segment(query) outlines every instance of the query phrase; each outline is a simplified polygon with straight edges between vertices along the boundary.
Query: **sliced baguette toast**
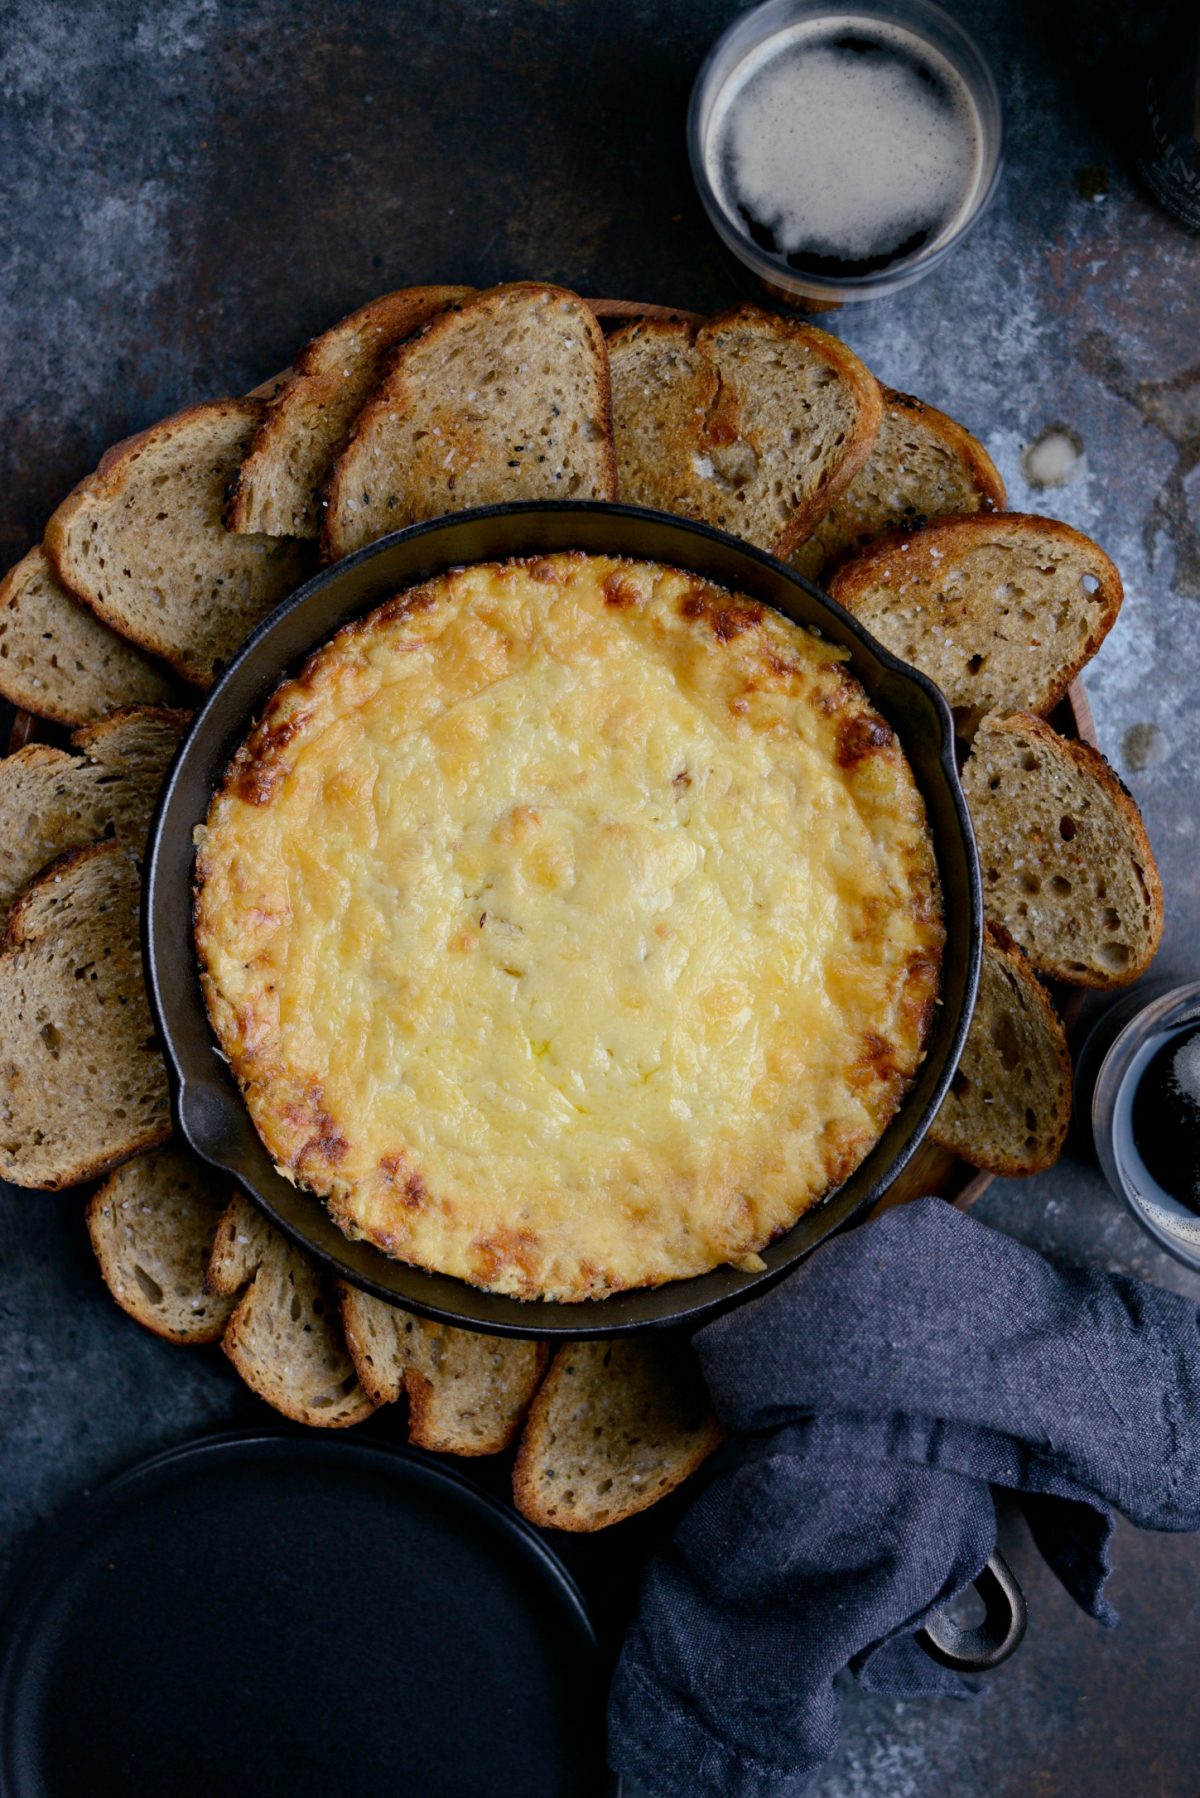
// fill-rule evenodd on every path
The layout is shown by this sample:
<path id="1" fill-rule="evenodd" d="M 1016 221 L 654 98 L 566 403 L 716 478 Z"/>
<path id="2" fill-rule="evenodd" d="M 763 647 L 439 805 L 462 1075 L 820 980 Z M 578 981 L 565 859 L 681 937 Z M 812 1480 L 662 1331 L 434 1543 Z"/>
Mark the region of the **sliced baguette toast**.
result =
<path id="1" fill-rule="evenodd" d="M 952 709 L 959 734 L 969 740 L 988 711 L 1048 713 L 1062 697 L 1071 680 L 1098 649 L 1115 621 L 1123 596 L 1120 575 L 1106 554 L 1085 535 L 1058 521 L 1025 513 L 980 514 L 936 521 L 914 532 L 895 535 L 836 571 L 828 591 L 896 654 L 928 674 L 942 689 Z"/>
<path id="2" fill-rule="evenodd" d="M 790 556 L 815 528 L 866 462 L 880 428 L 883 407 L 878 383 L 862 363 L 838 338 L 743 305 L 698 325 L 652 319 L 617 330 L 609 340 L 620 498 L 702 520 L 781 556 Z"/>
<path id="3" fill-rule="evenodd" d="M 141 704 L 169 706 L 179 703 L 182 688 L 174 674 L 113 631 L 59 582 L 41 545 L 27 553 L 0 581 L 0 694 L 18 707 L 63 725 L 80 725 L 95 721 L 112 708 Z"/>
<path id="4" fill-rule="evenodd" d="M 250 632 L 311 570 L 310 547 L 293 539 L 230 533 L 222 516 L 228 489 L 264 417 L 264 403 L 248 399 L 228 399 L 194 406 L 109 450 L 96 470 L 57 508 L 46 527 L 45 548 L 59 580 L 112 629 L 164 660 L 195 685 L 207 687 Z"/>
<path id="5" fill-rule="evenodd" d="M 496 287 L 444 312 L 395 351 L 382 381 L 358 417 L 350 441 L 330 471 L 322 533 L 322 556 L 332 561 L 403 525 L 472 507 L 519 499 L 613 499 L 616 491 L 607 354 L 598 322 L 583 301 L 566 289 L 527 281 Z"/>
<path id="6" fill-rule="evenodd" d="M 1020 952 L 1003 931 L 989 923 L 985 935 L 978 1000 L 962 1056 L 949 1093 L 930 1128 L 931 1139 L 974 1166 L 1007 1176 L 1026 1175 L 1051 1167 L 1061 1152 L 1071 1115 L 1071 1063 L 1064 1029 L 1047 993 Z"/>
<path id="7" fill-rule="evenodd" d="M 572 1343 L 558 1350 L 530 1409 L 513 1471 L 515 1505 L 530 1520 L 545 1527 L 581 1532 L 598 1530 L 648 1508 L 678 1486 L 718 1447 L 723 1437 L 694 1358 L 688 1345 L 645 1337 Z"/>
<path id="8" fill-rule="evenodd" d="M 187 1345 L 212 1342 L 221 1337 L 235 1304 L 232 1296 L 215 1295 L 206 1290 L 206 1277 L 219 1221 L 226 1207 L 227 1193 L 216 1188 L 213 1173 L 181 1146 L 170 1144 L 126 1163 L 103 1183 L 87 1205 L 86 1222 L 103 1278 L 118 1305 L 143 1326 L 170 1341 Z"/>
<path id="9" fill-rule="evenodd" d="M 400 290 L 371 301 L 310 342 L 296 359 L 293 376 L 269 405 L 234 481 L 225 517 L 230 530 L 314 539 L 320 532 L 322 490 L 330 468 L 347 443 L 354 420 L 382 376 L 387 353 L 449 305 L 469 298 L 473 290 L 463 286 L 428 286 Z"/>
<path id="10" fill-rule="evenodd" d="M 818 583 L 842 562 L 863 553 L 876 540 L 900 529 L 910 529 L 936 516 L 1004 509 L 1007 494 L 1002 480 L 984 446 L 955 420 L 911 395 L 883 389 L 883 421 L 869 457 L 852 482 L 790 559 L 797 572 Z"/>
<path id="11" fill-rule="evenodd" d="M 62 853 L 114 835 L 137 861 L 140 857 L 158 793 L 188 721 L 188 713 L 154 708 L 129 708 L 75 732 L 76 755 L 44 744 L 32 744 L 0 761 L 0 924 L 18 893 L 36 873 Z"/>
<path id="12" fill-rule="evenodd" d="M 461 1455 L 481 1455 L 499 1452 L 513 1442 L 545 1368 L 548 1352 L 545 1343 L 497 1338 L 445 1326 L 417 1318 L 346 1284 L 340 1287 L 341 1314 L 349 1348 L 364 1389 L 376 1404 L 394 1402 L 408 1393 L 410 1442 L 423 1448 Z"/>
<path id="13" fill-rule="evenodd" d="M 221 1340 L 224 1351 L 246 1384 L 269 1405 L 291 1420 L 319 1427 L 342 1428 L 362 1421 L 376 1408 L 361 1386 L 346 1344 L 332 1286 L 303 1252 L 292 1245 L 239 1194 L 230 1203 L 218 1224 L 206 1284 L 212 1295 L 240 1295 Z"/>
<path id="14" fill-rule="evenodd" d="M 1040 972 L 1072 984 L 1105 989 L 1127 983 L 1145 971 L 1157 950 L 1163 927 L 1162 887 L 1139 809 L 1101 754 L 1089 745 L 1064 739 L 1040 719 L 1028 714 L 983 721 L 962 777 L 977 840 L 987 913 L 1007 931 Z"/>
<path id="15" fill-rule="evenodd" d="M 56 1190 L 99 1176 L 125 1160 L 166 1140 L 170 1129 L 166 1072 L 156 1042 L 143 985 L 139 924 L 139 882 L 134 864 L 116 841 L 68 852 L 39 875 L 12 907 L 0 956 L 0 1176 L 20 1185 Z"/>

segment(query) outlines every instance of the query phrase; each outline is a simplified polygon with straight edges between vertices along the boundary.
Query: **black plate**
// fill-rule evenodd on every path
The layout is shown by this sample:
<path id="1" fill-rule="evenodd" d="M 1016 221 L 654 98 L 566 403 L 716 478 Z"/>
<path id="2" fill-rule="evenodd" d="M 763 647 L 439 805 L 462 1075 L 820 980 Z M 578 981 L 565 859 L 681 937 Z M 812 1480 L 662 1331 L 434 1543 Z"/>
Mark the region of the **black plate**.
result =
<path id="1" fill-rule="evenodd" d="M 569 1337 L 597 1336 L 698 1321 L 761 1290 L 881 1195 L 915 1152 L 950 1083 L 973 1008 L 981 947 L 982 901 L 973 836 L 955 765 L 953 725 L 946 701 L 933 683 L 886 651 L 843 609 L 780 562 L 706 526 L 633 507 L 578 502 L 570 505 L 517 504 L 483 509 L 411 528 L 379 541 L 314 578 L 274 612 L 248 642 L 207 699 L 165 785 L 147 852 L 144 917 L 148 985 L 168 1059 L 177 1128 L 199 1155 L 235 1178 L 286 1233 L 346 1278 L 385 1299 L 441 1321 L 500 1334 Z M 849 1180 L 764 1252 L 765 1273 L 743 1273 L 727 1266 L 693 1279 L 580 1304 L 522 1302 L 388 1259 L 373 1246 L 345 1238 L 318 1199 L 296 1189 L 274 1170 L 225 1062 L 217 1056 L 200 989 L 192 938 L 193 834 L 230 759 L 277 683 L 343 624 L 403 589 L 458 564 L 573 549 L 673 563 L 754 597 L 850 649 L 850 666 L 903 743 L 926 803 L 940 868 L 948 929 L 941 1004 L 921 1073 L 888 1130 Z"/>
<path id="2" fill-rule="evenodd" d="M 604 1672 L 581 1597 L 565 1569 L 525 1521 L 443 1466 L 405 1449 L 270 1432 L 214 1438 L 152 1459 L 105 1487 L 60 1528 L 13 1603 L 0 1662 L 0 1786 L 6 1798 L 299 1798 L 321 1792 L 356 1798 L 392 1793 L 421 1798 L 583 1798 L 620 1791 L 603 1757 Z"/>

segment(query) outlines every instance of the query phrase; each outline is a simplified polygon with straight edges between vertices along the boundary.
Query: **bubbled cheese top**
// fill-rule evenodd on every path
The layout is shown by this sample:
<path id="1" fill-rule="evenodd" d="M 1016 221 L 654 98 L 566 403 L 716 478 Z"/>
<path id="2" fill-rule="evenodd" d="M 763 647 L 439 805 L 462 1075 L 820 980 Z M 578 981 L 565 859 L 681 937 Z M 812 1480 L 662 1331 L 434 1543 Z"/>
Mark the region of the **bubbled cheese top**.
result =
<path id="1" fill-rule="evenodd" d="M 390 604 L 338 636 L 276 695 L 215 800 L 198 858 L 197 930 L 209 1010 L 261 1134 L 283 1172 L 326 1196 L 342 1226 L 400 1257 L 523 1297 L 584 1297 L 746 1261 L 861 1159 L 893 1112 L 921 1056 L 942 941 L 935 875 L 920 799 L 894 737 L 845 670 L 843 653 L 764 609 L 669 568 L 577 555 L 458 571 Z"/>

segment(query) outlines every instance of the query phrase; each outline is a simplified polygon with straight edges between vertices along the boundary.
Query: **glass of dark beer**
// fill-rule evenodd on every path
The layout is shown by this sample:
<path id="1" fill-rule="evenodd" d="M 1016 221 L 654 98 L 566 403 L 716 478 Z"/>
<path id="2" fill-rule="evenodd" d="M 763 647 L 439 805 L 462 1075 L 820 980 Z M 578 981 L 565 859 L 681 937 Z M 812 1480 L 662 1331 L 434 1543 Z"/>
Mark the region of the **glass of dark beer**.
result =
<path id="1" fill-rule="evenodd" d="M 877 297 L 909 284 L 936 267 L 979 217 L 994 191 L 1001 168 L 1003 121 L 995 83 L 979 48 L 953 17 L 927 0 L 866 0 L 841 7 L 815 0 L 770 0 L 738 18 L 711 50 L 693 87 L 688 124 L 689 157 L 703 204 L 723 243 L 773 298 L 803 309 Z"/>

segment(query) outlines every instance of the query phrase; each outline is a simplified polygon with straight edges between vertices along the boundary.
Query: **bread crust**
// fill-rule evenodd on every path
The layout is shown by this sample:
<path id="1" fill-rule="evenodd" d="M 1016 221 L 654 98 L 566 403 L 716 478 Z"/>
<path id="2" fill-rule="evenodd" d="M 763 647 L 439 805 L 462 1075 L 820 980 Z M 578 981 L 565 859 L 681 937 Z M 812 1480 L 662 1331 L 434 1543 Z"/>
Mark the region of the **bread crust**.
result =
<path id="1" fill-rule="evenodd" d="M 107 1288 L 118 1306 L 143 1327 L 161 1339 L 184 1346 L 208 1345 L 219 1340 L 227 1324 L 228 1308 L 214 1304 L 209 1321 L 200 1328 L 176 1329 L 166 1326 L 155 1315 L 153 1306 L 129 1293 L 119 1278 L 117 1260 L 105 1226 L 107 1207 L 118 1202 L 121 1170 L 108 1177 L 92 1195 L 85 1210 L 85 1221 L 94 1253 Z M 207 1291 L 202 1280 L 199 1285 L 201 1293 Z M 132 1163 L 123 1165 L 127 1171 Z"/>
<path id="2" fill-rule="evenodd" d="M 45 527 L 44 547 L 59 582 L 117 634 L 164 662 L 192 686 L 208 682 L 186 651 L 151 628 L 139 628 L 92 585 L 78 576 L 72 560 L 72 531 L 78 519 L 92 511 L 105 511 L 117 501 L 140 453 L 170 439 L 192 424 L 234 421 L 247 425 L 263 421 L 267 402 L 252 398 L 226 398 L 194 404 L 109 447 L 92 473 L 84 478 L 58 506 Z"/>
<path id="3" fill-rule="evenodd" d="M 344 379 L 338 353 L 364 334 L 374 334 L 382 344 L 394 346 L 420 328 L 434 312 L 469 298 L 475 290 L 462 285 L 427 285 L 398 290 L 369 301 L 308 342 L 298 354 L 287 379 L 271 399 L 246 456 L 233 480 L 225 512 L 226 527 L 235 532 L 252 532 L 259 528 L 250 520 L 254 481 L 271 471 L 272 463 L 311 407 L 320 408 L 339 395 Z M 329 468 L 327 464 L 313 499 L 318 507 Z M 344 439 L 333 452 L 335 457 L 347 446 Z M 319 535 L 318 527 L 307 535 Z"/>
<path id="4" fill-rule="evenodd" d="M 125 675 L 135 677 L 149 699 L 159 695 L 166 700 L 175 689 L 174 676 L 166 666 L 158 667 L 139 648 L 99 619 L 94 612 L 63 586 L 42 544 L 34 546 L 0 578 L 0 619 L 10 607 L 18 611 L 27 582 L 46 572 L 61 590 L 61 603 L 77 613 L 87 633 L 111 634 L 111 646 L 106 646 L 105 653 L 125 658 Z M 53 676 L 42 662 L 48 681 L 23 681 L 18 659 L 7 657 L 0 659 L 0 694 L 15 706 L 50 721 L 70 727 L 84 725 L 94 718 L 94 709 L 71 702 L 69 684 L 61 685 L 57 696 L 51 689 Z"/>
<path id="5" fill-rule="evenodd" d="M 894 389 L 882 387 L 884 405 L 916 417 L 925 429 L 944 443 L 968 469 L 973 482 L 987 503 L 985 510 L 1004 511 L 1007 504 L 1007 492 L 1003 479 L 983 443 L 955 418 L 916 396 Z"/>
<path id="6" fill-rule="evenodd" d="M 599 445 L 604 472 L 604 499 L 613 500 L 617 497 L 617 472 L 612 426 L 611 393 L 607 343 L 599 322 L 585 302 L 571 290 L 551 283 L 527 281 L 501 284 L 447 307 L 390 352 L 382 379 L 356 419 L 349 441 L 330 469 L 324 488 L 320 548 L 322 561 L 331 563 L 346 553 L 348 546 L 341 536 L 340 513 L 343 486 L 353 478 L 356 451 L 383 417 L 404 409 L 407 363 L 417 346 L 429 346 L 456 329 L 456 319 L 466 310 L 479 317 L 498 310 L 514 296 L 536 296 L 553 300 L 570 300 L 577 309 L 580 326 L 590 346 L 596 386 L 596 411 L 601 437 Z"/>
<path id="7" fill-rule="evenodd" d="M 997 921 L 988 920 L 985 925 L 985 952 L 1002 959 L 1041 1018 L 1043 1038 L 1054 1059 L 1059 1080 L 1066 1093 L 1066 1101 L 1058 1113 L 1054 1140 L 1048 1153 L 1023 1156 L 981 1153 L 977 1147 L 968 1148 L 938 1128 L 938 1116 L 929 1127 L 930 1139 L 974 1166 L 994 1174 L 1010 1177 L 1021 1177 L 1046 1170 L 1057 1162 L 1065 1142 L 1071 1118 L 1072 1063 L 1063 1025 L 1054 1004 L 1024 952 Z"/>
<path id="8" fill-rule="evenodd" d="M 512 1474 L 514 1501 L 519 1512 L 539 1527 L 575 1533 L 591 1533 L 623 1521 L 653 1506 L 693 1475 L 725 1439 L 725 1432 L 711 1412 L 686 1454 L 674 1456 L 668 1479 L 640 1493 L 630 1490 L 599 1518 L 588 1512 L 551 1510 L 545 1502 L 542 1475 L 550 1448 L 549 1435 L 552 1407 L 565 1382 L 573 1350 L 569 1344 L 557 1351 L 527 1413 Z"/>
<path id="9" fill-rule="evenodd" d="M 126 856 L 122 845 L 115 840 L 107 840 L 67 851 L 42 870 L 13 904 L 0 935 L 0 962 L 39 940 L 43 933 L 34 927 L 35 914 L 47 891 L 67 876 L 93 861 Z M 59 1191 L 105 1176 L 135 1156 L 162 1145 L 171 1135 L 171 1120 L 165 1110 L 160 1123 L 133 1136 L 116 1151 L 106 1154 L 94 1153 L 83 1155 L 43 1182 L 36 1190 Z"/>
<path id="10" fill-rule="evenodd" d="M 1061 701 L 1073 679 L 1095 655 L 1114 624 L 1124 597 L 1120 574 L 1108 555 L 1090 538 L 1063 522 L 1039 515 L 1007 512 L 983 512 L 953 515 L 929 521 L 915 530 L 907 528 L 887 534 L 865 553 L 844 564 L 832 576 L 828 589 L 831 597 L 855 615 L 864 593 L 880 582 L 885 569 L 893 568 L 910 582 L 920 578 L 937 579 L 940 559 L 965 551 L 1012 527 L 1050 542 L 1068 542 L 1098 568 L 1100 611 L 1080 651 L 1062 662 L 1049 677 L 1035 709 L 1039 717 L 1049 713 Z"/>
<path id="11" fill-rule="evenodd" d="M 773 313 L 764 312 L 746 303 L 712 316 L 697 331 L 697 343 L 705 348 L 724 327 L 752 323 L 758 331 L 782 341 L 798 337 L 824 359 L 856 396 L 856 415 L 854 427 L 837 466 L 829 470 L 780 533 L 773 553 L 785 560 L 808 535 L 866 462 L 882 422 L 883 402 L 880 385 L 860 358 L 836 337 L 812 325 L 798 324 Z"/>
<path id="12" fill-rule="evenodd" d="M 1142 814 L 1129 790 L 1100 750 L 1083 741 L 1061 737 L 1044 719 L 1031 713 L 1017 713 L 1003 719 L 990 719 L 990 727 L 1006 734 L 1028 736 L 1077 769 L 1085 778 L 1095 781 L 1132 835 L 1143 872 L 1151 909 L 1151 925 L 1140 952 L 1120 974 L 1106 975 L 1094 970 L 1088 981 L 1081 980 L 1078 973 L 1058 963 L 1042 960 L 1031 962 L 1041 972 L 1068 985 L 1085 986 L 1093 990 L 1110 990 L 1127 985 L 1146 971 L 1155 956 L 1162 937 L 1165 919 L 1162 882 Z"/>

